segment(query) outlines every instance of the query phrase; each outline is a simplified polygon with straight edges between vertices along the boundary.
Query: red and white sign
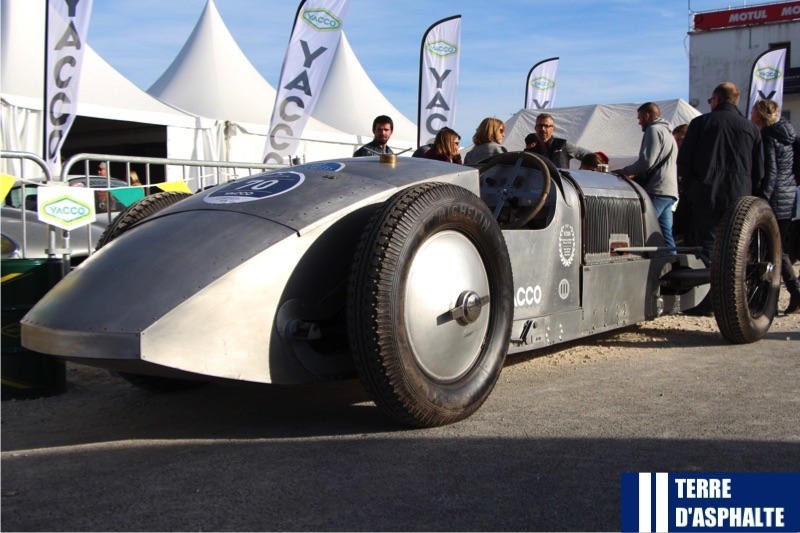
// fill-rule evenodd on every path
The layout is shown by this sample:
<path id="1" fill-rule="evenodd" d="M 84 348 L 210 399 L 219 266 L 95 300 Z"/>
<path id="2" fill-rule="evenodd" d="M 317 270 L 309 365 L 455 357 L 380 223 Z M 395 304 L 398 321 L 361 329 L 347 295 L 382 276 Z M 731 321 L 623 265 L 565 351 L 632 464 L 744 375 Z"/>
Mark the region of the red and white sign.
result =
<path id="1" fill-rule="evenodd" d="M 700 31 L 751 25 L 756 25 L 800 19 L 800 0 L 782 3 L 757 5 L 748 7 L 701 13 L 696 13 L 693 18 L 694 31 Z"/>

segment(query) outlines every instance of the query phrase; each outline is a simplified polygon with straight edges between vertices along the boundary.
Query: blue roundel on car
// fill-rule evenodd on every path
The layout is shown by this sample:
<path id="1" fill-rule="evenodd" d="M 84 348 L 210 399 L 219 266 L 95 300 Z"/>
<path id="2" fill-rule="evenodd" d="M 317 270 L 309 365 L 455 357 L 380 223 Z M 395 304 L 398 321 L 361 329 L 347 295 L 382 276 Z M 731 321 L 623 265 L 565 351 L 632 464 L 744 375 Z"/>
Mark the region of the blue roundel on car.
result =
<path id="1" fill-rule="evenodd" d="M 266 199 L 286 193 L 302 184 L 304 180 L 304 175 L 297 172 L 280 171 L 256 176 L 233 182 L 216 190 L 205 197 L 204 201 L 211 204 L 226 204 L 247 202 Z"/>

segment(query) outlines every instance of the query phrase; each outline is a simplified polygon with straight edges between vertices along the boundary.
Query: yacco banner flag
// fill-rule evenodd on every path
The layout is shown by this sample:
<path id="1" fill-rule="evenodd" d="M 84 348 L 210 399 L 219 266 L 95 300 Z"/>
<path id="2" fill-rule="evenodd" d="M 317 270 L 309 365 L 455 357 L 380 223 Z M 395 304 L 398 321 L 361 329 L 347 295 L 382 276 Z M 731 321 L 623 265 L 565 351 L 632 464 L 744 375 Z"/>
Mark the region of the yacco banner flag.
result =
<path id="1" fill-rule="evenodd" d="M 770 531 L 777 532 L 800 531 L 800 473 L 625 473 L 621 474 L 621 532 L 741 532 Z"/>
<path id="2" fill-rule="evenodd" d="M 751 81 L 747 112 L 747 117 L 754 105 L 759 99 L 768 99 L 773 101 L 782 109 L 784 79 L 785 75 L 784 67 L 786 56 L 786 48 L 777 48 L 761 54 L 755 62 L 751 75 Z"/>
<path id="3" fill-rule="evenodd" d="M 554 107 L 557 85 L 556 80 L 559 58 L 553 57 L 542 61 L 533 66 L 529 72 L 526 84 L 525 101 L 525 109 L 546 109 Z"/>
<path id="4" fill-rule="evenodd" d="M 350 0 L 303 0 L 300 4 L 284 60 L 263 158 L 264 163 L 282 164 L 294 155 L 304 128 L 319 97 L 338 46 Z"/>
<path id="5" fill-rule="evenodd" d="M 459 64 L 461 52 L 461 15 L 439 20 L 425 32 L 422 40 L 420 56 L 420 74 L 418 128 L 418 145 L 424 145 L 445 126 L 452 127 L 455 118 Z"/>
<path id="6" fill-rule="evenodd" d="M 43 158 L 54 172 L 58 168 L 60 150 L 76 116 L 78 101 L 78 94 L 81 70 L 93 0 L 47 0 L 45 43 L 44 125 Z"/>

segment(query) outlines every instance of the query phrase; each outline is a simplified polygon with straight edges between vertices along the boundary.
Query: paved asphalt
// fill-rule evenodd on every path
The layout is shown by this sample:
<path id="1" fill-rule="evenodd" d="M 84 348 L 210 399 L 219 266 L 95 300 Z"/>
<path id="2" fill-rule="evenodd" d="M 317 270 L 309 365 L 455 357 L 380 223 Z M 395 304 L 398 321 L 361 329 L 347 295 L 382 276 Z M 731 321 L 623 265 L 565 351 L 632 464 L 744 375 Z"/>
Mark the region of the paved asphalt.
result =
<path id="1" fill-rule="evenodd" d="M 619 473 L 643 471 L 800 471 L 800 331 L 773 329 L 762 342 L 743 346 L 728 345 L 716 333 L 650 329 L 644 324 L 625 334 L 610 335 L 554 350 L 511 358 L 488 402 L 471 419 L 446 427 L 424 430 L 399 429 L 369 402 L 357 381 L 301 387 L 265 388 L 218 385 L 173 395 L 153 395 L 92 369 L 70 367 L 70 391 L 62 396 L 30 401 L 6 401 L 2 406 L 2 531 L 107 530 L 193 531 L 252 530 L 505 530 L 596 531 L 619 530 Z"/>

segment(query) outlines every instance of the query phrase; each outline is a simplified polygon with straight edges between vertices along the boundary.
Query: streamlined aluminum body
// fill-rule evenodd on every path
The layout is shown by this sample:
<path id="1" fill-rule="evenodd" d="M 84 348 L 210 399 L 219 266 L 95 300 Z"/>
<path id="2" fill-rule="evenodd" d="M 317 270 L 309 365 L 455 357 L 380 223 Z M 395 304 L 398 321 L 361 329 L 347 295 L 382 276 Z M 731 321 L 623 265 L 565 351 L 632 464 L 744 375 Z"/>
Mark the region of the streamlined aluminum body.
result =
<path id="1" fill-rule="evenodd" d="M 399 158 L 391 164 L 369 157 L 303 165 L 258 175 L 201 192 L 142 221 L 96 253 L 48 293 L 22 321 L 23 344 L 30 349 L 85 363 L 133 373 L 196 378 L 222 378 L 264 383 L 300 383 L 354 376 L 347 340 L 346 307 L 350 270 L 361 233 L 376 208 L 398 191 L 425 182 L 449 183 L 482 195 L 478 169 L 421 159 Z M 514 287 L 514 318 L 509 352 L 526 351 L 647 320 L 695 306 L 708 290 L 708 284 L 664 293 L 659 279 L 672 269 L 702 269 L 704 264 L 692 255 L 619 253 L 616 249 L 664 246 L 650 201 L 640 188 L 611 174 L 552 170 L 552 185 L 540 214 L 527 228 L 503 230 L 511 261 Z M 524 169 L 521 178 L 531 191 L 542 186 L 542 172 Z M 430 324 L 426 337 L 436 341 L 436 325 Z M 483 192 L 490 209 L 493 198 Z"/>

